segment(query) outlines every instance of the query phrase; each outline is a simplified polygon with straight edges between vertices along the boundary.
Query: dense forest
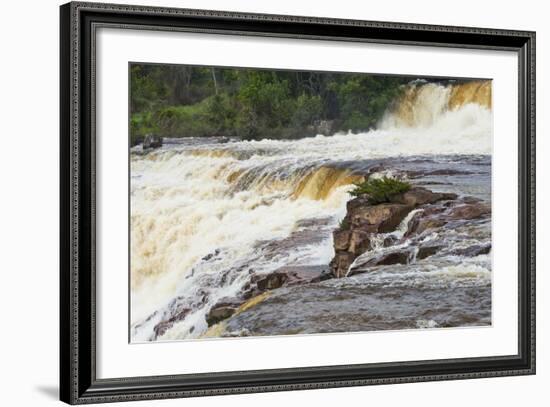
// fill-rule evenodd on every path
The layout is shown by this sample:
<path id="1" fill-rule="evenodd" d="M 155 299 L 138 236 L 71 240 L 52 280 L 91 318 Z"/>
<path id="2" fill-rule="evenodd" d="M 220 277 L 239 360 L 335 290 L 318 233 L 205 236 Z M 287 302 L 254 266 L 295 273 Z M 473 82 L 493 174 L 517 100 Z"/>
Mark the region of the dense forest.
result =
<path id="1" fill-rule="evenodd" d="M 217 68 L 175 65 L 131 64 L 130 69 L 130 129 L 132 145 L 140 143 L 146 134 L 155 134 L 162 137 L 218 136 L 237 137 L 244 139 L 272 139 L 295 138 L 314 135 L 320 132 L 352 131 L 357 132 L 373 127 L 410 78 L 404 78 L 366 74 L 224 68 Z"/>

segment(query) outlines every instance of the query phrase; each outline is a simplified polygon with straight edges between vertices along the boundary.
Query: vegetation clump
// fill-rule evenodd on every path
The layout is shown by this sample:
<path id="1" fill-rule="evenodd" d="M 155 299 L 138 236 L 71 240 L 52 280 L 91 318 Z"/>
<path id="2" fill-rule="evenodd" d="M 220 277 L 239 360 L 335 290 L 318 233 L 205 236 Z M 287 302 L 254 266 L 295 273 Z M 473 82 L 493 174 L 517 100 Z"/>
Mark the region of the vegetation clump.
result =
<path id="1" fill-rule="evenodd" d="M 133 64 L 130 68 L 130 133 L 132 146 L 141 142 L 146 134 L 154 134 L 161 137 L 205 137 L 212 136 L 235 137 L 243 139 L 292 139 L 341 131 L 359 132 L 368 130 L 376 125 L 390 104 L 401 92 L 408 79 L 379 75 L 347 73 L 264 70 L 260 69 L 197 67 L 180 65 Z"/>
<path id="2" fill-rule="evenodd" d="M 399 194 L 407 192 L 411 188 L 411 184 L 407 182 L 385 176 L 381 178 L 370 179 L 358 184 L 355 184 L 355 188 L 349 192 L 353 196 L 357 197 L 363 195 L 368 196 L 369 203 L 376 204 L 390 202 L 391 198 Z"/>

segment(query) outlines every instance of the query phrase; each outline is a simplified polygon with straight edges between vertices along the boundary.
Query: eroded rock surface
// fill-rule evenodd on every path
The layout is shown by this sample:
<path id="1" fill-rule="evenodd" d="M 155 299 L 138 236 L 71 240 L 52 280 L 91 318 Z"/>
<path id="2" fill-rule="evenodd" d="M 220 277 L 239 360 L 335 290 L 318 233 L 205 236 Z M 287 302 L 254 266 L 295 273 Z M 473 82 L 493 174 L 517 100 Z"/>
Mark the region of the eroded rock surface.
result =
<path id="1" fill-rule="evenodd" d="M 414 259 L 420 260 L 435 255 L 442 247 L 436 244 L 424 245 L 419 243 L 411 247 L 399 247 L 404 239 L 410 239 L 448 225 L 452 225 L 458 221 L 478 219 L 489 215 L 491 211 L 490 206 L 473 197 L 463 197 L 459 199 L 457 195 L 452 193 L 439 193 L 417 186 L 404 193 L 398 194 L 390 198 L 390 202 L 378 204 L 371 204 L 367 196 L 360 196 L 349 201 L 347 205 L 347 213 L 340 226 L 333 234 L 335 255 L 330 265 L 333 276 L 339 278 L 352 275 L 378 265 L 405 264 Z M 369 256 L 369 252 L 374 249 L 373 239 L 378 239 L 383 235 L 382 247 L 391 248 L 395 246 L 395 249 L 387 250 L 382 254 Z M 394 232 L 405 219 L 416 208 L 402 233 L 397 236 Z M 488 249 L 484 247 L 465 250 L 464 253 L 482 253 Z M 361 270 L 349 270 L 356 260 L 361 260 Z"/>

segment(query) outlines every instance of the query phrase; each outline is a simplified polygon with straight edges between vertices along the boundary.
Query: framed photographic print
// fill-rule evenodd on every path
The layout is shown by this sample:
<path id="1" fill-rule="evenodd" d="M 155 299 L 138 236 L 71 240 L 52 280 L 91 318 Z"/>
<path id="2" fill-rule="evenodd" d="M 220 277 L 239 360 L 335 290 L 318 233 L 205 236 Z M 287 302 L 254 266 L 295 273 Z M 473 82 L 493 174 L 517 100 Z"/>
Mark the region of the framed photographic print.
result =
<path id="1" fill-rule="evenodd" d="M 535 36 L 533 32 L 87 3 L 61 5 L 61 400 L 75 404 L 530 374 L 535 374 Z"/>

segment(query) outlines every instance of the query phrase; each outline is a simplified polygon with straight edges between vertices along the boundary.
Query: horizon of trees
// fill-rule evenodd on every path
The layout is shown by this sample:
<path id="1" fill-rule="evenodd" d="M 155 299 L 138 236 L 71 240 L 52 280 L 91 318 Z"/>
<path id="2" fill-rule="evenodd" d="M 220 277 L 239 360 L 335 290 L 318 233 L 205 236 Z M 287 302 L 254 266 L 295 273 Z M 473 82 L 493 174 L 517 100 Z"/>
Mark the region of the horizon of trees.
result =
<path id="1" fill-rule="evenodd" d="M 155 134 L 162 137 L 186 137 L 223 136 L 250 139 L 272 138 L 277 139 L 298 138 L 314 135 L 317 131 L 316 126 L 322 121 L 331 121 L 331 131 L 364 131 L 373 127 L 402 90 L 402 85 L 410 82 L 412 78 L 356 73 L 348 73 L 208 67 L 179 65 L 131 64 L 130 69 L 130 133 L 132 145 L 140 143 L 146 134 Z"/>

